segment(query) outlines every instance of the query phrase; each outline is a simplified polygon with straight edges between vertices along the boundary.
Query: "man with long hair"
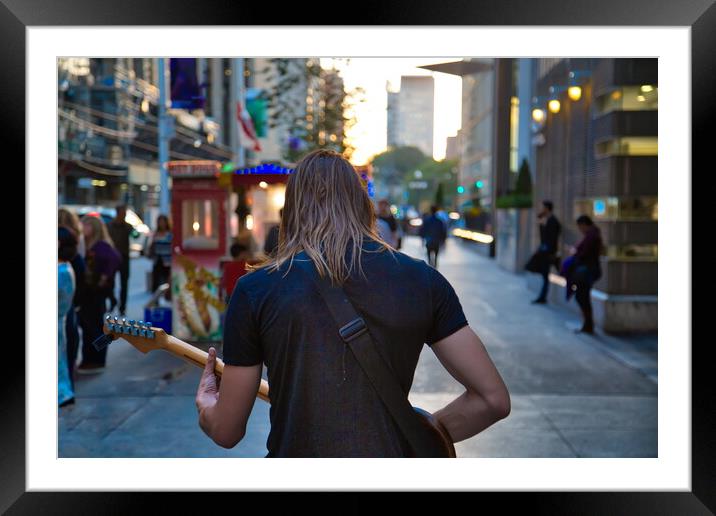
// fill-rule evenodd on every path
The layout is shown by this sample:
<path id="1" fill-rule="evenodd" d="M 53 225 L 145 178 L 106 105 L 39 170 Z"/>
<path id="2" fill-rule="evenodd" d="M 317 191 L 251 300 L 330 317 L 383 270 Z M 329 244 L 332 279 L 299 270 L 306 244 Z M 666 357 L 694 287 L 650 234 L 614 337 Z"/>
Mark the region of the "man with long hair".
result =
<path id="1" fill-rule="evenodd" d="M 243 438 L 261 378 L 263 363 L 267 368 L 271 405 L 267 457 L 410 457 L 413 451 L 348 343 L 332 315 L 336 308 L 325 301 L 320 281 L 341 287 L 347 300 L 360 315 L 378 351 L 399 384 L 399 397 L 407 399 L 422 346 L 427 343 L 450 374 L 465 387 L 464 393 L 432 415 L 456 443 L 474 435 L 510 414 L 510 398 L 504 383 L 481 342 L 469 325 L 453 288 L 441 274 L 427 264 L 392 249 L 377 236 L 373 206 L 352 165 L 336 152 L 320 150 L 311 152 L 301 160 L 288 180 L 276 254 L 237 282 L 226 313 L 223 348 L 225 366 L 219 387 L 214 371 L 217 350 L 212 349 L 195 397 L 201 429 L 219 445 L 230 449 Z"/>

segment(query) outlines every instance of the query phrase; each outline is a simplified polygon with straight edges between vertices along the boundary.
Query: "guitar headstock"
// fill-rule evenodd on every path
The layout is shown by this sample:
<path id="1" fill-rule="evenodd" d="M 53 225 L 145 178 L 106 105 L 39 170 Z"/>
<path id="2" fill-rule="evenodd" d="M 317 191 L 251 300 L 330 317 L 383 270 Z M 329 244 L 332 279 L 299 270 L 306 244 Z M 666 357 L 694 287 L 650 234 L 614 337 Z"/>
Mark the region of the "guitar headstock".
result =
<path id="1" fill-rule="evenodd" d="M 106 335 L 111 335 L 113 339 L 121 338 L 127 341 L 144 354 L 152 350 L 165 348 L 168 337 L 165 331 L 161 328 L 152 327 L 150 322 L 130 320 L 123 318 L 119 319 L 108 315 L 105 319 L 103 330 Z"/>

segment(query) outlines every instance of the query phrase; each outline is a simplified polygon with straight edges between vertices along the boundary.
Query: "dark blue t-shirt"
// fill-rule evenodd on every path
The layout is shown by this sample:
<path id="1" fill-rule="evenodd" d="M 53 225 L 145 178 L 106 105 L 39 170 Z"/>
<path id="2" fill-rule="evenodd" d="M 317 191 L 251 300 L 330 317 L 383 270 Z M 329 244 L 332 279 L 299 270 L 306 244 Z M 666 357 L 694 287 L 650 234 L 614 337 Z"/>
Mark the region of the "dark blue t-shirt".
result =
<path id="1" fill-rule="evenodd" d="M 268 457 L 402 457 L 410 454 L 407 444 L 350 350 L 338 334 L 338 329 L 312 279 L 296 266 L 290 268 L 285 264 L 274 273 L 261 268 L 240 278 L 233 293 L 226 313 L 223 346 L 223 360 L 230 365 L 249 366 L 262 363 L 266 364 L 271 400 L 270 418 L 271 428 L 267 443 Z M 439 272 L 425 263 L 398 252 L 381 251 L 376 241 L 365 241 L 361 261 L 366 279 L 357 272 L 344 284 L 345 292 L 358 313 L 364 318 L 372 336 L 387 358 L 407 396 L 411 386 L 419 355 L 425 343 L 432 345 L 468 324 L 454 289 Z M 303 252 L 294 259 L 308 259 Z"/>

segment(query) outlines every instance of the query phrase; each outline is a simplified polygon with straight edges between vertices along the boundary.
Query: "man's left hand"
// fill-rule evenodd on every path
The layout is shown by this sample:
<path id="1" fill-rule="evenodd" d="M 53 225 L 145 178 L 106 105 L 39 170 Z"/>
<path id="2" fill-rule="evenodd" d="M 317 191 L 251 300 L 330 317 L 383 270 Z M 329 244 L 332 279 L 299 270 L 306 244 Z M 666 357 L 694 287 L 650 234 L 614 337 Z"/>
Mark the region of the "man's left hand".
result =
<path id="1" fill-rule="evenodd" d="M 203 371 L 196 395 L 196 405 L 199 412 L 208 407 L 215 405 L 219 397 L 220 378 L 216 376 L 215 372 L 216 358 L 216 351 L 214 347 L 210 347 L 208 353 L 208 357 L 206 365 Z"/>

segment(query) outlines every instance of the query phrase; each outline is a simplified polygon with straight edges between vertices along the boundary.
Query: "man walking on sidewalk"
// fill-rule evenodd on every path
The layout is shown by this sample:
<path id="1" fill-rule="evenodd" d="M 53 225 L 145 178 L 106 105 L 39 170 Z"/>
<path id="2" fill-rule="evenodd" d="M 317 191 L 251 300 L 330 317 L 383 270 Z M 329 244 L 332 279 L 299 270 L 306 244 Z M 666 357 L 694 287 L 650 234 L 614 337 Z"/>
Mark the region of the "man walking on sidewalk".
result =
<path id="1" fill-rule="evenodd" d="M 444 244 L 447 238 L 447 226 L 438 215 L 439 207 L 434 204 L 431 208 L 431 214 L 424 219 L 420 231 L 420 235 L 424 240 L 427 252 L 428 262 L 432 267 L 437 268 L 437 261 L 439 250 Z"/>
<path id="2" fill-rule="evenodd" d="M 125 221 L 126 213 L 126 206 L 122 205 L 116 207 L 116 217 L 108 223 L 107 228 L 116 250 L 121 254 L 122 262 L 119 269 L 120 277 L 120 289 L 119 312 L 123 317 L 126 312 L 126 308 L 130 260 L 129 251 L 129 240 L 134 231 L 133 226 Z M 112 310 L 116 300 L 113 296 L 112 301 Z"/>
<path id="3" fill-rule="evenodd" d="M 532 257 L 525 268 L 529 271 L 539 273 L 542 277 L 543 282 L 540 293 L 533 303 L 538 304 L 546 303 L 549 285 L 549 273 L 552 265 L 558 266 L 557 261 L 558 241 L 561 230 L 561 224 L 553 213 L 553 203 L 547 199 L 542 202 L 542 209 L 537 215 L 539 223 L 540 239 L 540 245 L 537 251 Z"/>

